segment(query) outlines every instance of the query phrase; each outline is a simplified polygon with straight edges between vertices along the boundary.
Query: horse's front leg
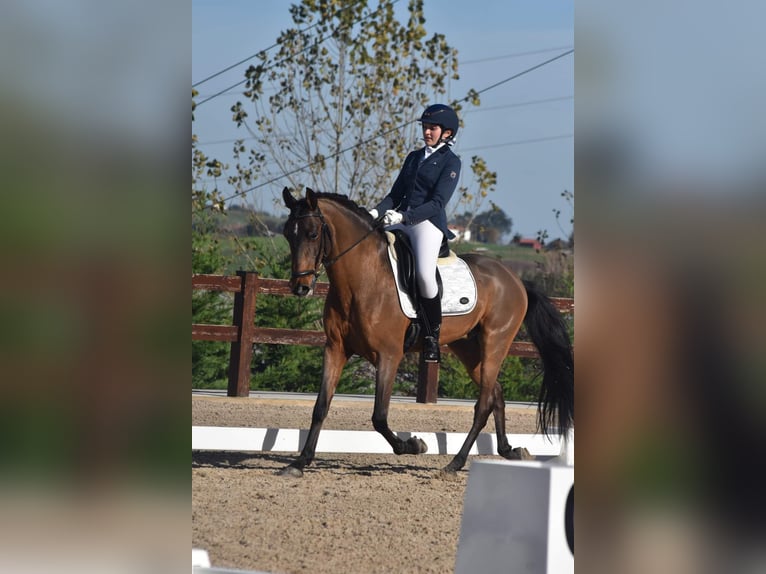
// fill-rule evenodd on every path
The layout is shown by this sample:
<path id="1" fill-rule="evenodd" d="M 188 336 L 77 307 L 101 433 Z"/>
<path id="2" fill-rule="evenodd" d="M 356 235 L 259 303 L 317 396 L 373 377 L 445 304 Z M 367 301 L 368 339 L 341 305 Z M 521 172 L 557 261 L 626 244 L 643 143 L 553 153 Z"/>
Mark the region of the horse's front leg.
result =
<path id="1" fill-rule="evenodd" d="M 329 410 L 330 404 L 343 368 L 349 358 L 341 344 L 332 345 L 329 340 L 324 350 L 323 371 L 323 377 L 320 389 L 314 406 L 311 425 L 306 442 L 298 458 L 286 467 L 277 472 L 281 475 L 299 477 L 303 476 L 303 469 L 313 461 L 320 430 Z"/>
<path id="2" fill-rule="evenodd" d="M 421 454 L 427 452 L 427 445 L 423 440 L 413 436 L 405 441 L 392 432 L 388 425 L 387 419 L 391 395 L 396 374 L 402 354 L 382 358 L 378 361 L 376 377 L 376 386 L 375 401 L 372 419 L 373 426 L 388 442 L 392 446 L 394 454 Z"/>

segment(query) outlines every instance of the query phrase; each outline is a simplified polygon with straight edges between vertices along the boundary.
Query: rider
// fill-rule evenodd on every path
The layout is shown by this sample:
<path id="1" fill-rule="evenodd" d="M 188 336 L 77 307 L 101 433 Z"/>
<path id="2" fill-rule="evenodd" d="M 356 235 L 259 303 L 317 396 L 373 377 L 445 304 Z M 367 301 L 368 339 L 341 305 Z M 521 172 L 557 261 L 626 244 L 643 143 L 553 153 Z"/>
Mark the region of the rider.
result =
<path id="1" fill-rule="evenodd" d="M 444 236 L 450 240 L 455 236 L 448 229 L 445 208 L 456 188 L 460 176 L 461 160 L 451 149 L 459 126 L 458 116 L 452 108 L 442 103 L 427 107 L 419 119 L 426 146 L 408 154 L 390 192 L 370 213 L 375 218 L 384 212 L 383 221 L 386 226 L 403 230 L 410 239 L 415 257 L 416 277 L 419 296 L 418 314 L 425 333 L 423 355 L 426 361 L 438 362 L 440 358 L 439 345 L 439 335 L 442 318 L 440 297 L 436 277 L 437 259 Z"/>

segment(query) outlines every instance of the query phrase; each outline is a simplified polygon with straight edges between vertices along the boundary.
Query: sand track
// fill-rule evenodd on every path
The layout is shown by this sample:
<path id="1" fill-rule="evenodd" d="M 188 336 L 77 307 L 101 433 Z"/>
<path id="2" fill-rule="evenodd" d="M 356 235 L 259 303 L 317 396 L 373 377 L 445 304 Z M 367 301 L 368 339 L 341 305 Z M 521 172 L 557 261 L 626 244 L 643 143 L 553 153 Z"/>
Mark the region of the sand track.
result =
<path id="1" fill-rule="evenodd" d="M 298 453 L 222 453 L 200 452 L 192 454 L 192 547 L 208 550 L 213 566 L 281 573 L 444 573 L 453 571 L 461 520 L 464 492 L 470 463 L 452 479 L 441 478 L 439 470 L 452 459 L 447 455 L 319 454 L 301 480 L 274 475 Z M 309 428 L 313 401 L 192 396 L 192 421 L 194 425 L 288 428 Z M 471 405 L 425 405 L 409 403 L 392 403 L 389 421 L 392 429 L 425 432 L 468 432 L 474 411 Z M 372 401 L 334 401 L 323 428 L 343 430 L 371 430 Z M 507 433 L 534 433 L 535 408 L 506 407 Z M 484 432 L 495 432 L 492 418 Z"/>

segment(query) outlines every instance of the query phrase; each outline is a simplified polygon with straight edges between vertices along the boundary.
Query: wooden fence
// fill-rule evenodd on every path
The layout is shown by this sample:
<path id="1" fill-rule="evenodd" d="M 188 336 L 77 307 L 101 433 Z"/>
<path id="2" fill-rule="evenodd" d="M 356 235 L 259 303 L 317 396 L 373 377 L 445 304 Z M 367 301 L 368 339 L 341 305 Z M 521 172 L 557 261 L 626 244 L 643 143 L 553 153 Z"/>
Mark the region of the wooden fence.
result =
<path id="1" fill-rule="evenodd" d="M 326 341 L 324 331 L 284 329 L 257 327 L 255 323 L 256 299 L 257 294 L 282 295 L 292 296 L 287 280 L 262 278 L 253 272 L 238 271 L 236 276 L 204 275 L 192 275 L 192 290 L 226 291 L 234 293 L 233 325 L 192 324 L 192 340 L 223 341 L 231 343 L 228 377 L 228 396 L 245 397 L 249 395 L 251 363 L 254 343 L 323 346 Z M 425 363 L 421 358 L 417 391 L 417 403 L 435 403 L 437 399 L 438 379 L 438 363 Z M 539 356 L 532 342 L 513 341 L 509 355 L 532 357 Z M 554 304 L 561 312 L 574 312 L 574 300 L 566 298 L 551 298 Z M 312 296 L 323 297 L 327 295 L 329 283 L 317 283 Z M 449 352 L 444 346 L 442 352 Z"/>

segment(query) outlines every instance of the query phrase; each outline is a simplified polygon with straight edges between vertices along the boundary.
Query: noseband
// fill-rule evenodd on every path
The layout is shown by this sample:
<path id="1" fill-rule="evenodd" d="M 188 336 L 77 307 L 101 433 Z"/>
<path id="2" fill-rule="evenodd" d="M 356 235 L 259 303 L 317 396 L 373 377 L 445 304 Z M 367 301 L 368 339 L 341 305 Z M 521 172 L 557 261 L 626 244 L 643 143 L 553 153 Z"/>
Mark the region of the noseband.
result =
<path id="1" fill-rule="evenodd" d="M 331 238 L 330 228 L 324 219 L 320 210 L 315 213 L 308 213 L 294 217 L 297 219 L 303 219 L 307 218 L 318 217 L 321 221 L 320 244 L 315 261 L 313 269 L 304 271 L 292 272 L 291 279 L 295 279 L 307 276 L 312 275 L 311 289 L 313 289 L 318 279 L 322 272 L 321 267 L 328 268 L 335 263 L 344 255 L 350 251 L 359 244 L 383 224 L 380 222 L 376 221 L 368 232 L 350 246 L 333 258 L 328 259 L 326 251 L 329 249 Z"/>

